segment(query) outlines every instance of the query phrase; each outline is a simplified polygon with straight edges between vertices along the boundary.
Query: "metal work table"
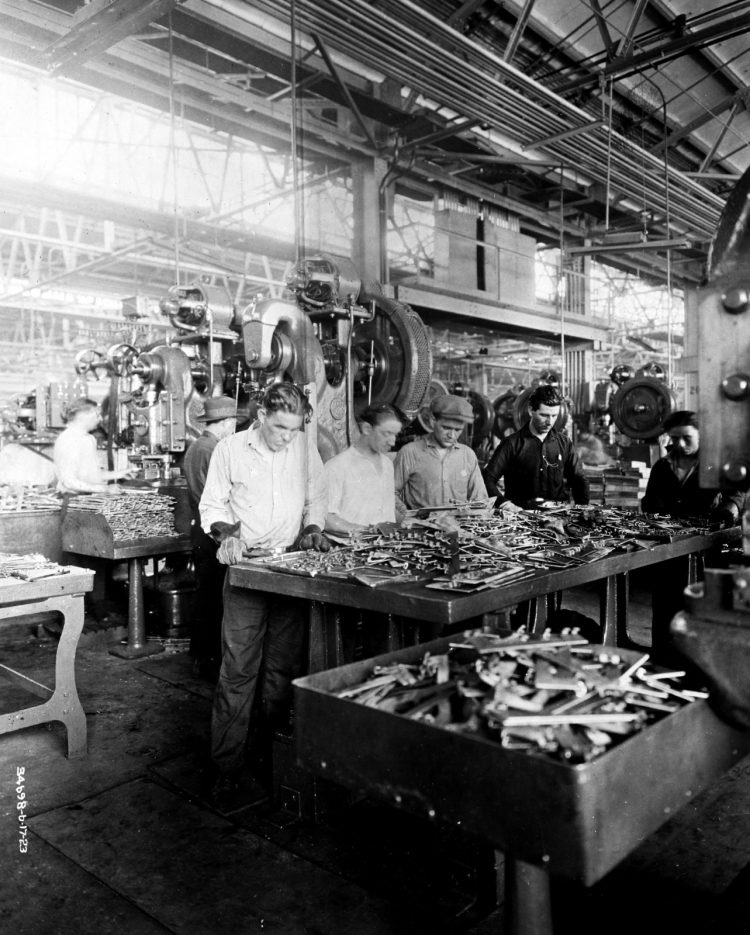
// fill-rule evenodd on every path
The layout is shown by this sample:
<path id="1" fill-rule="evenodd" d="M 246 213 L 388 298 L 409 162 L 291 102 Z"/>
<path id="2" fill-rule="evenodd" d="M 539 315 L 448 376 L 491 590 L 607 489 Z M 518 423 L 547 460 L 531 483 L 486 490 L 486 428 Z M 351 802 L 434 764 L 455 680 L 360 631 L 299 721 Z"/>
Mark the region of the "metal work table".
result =
<path id="1" fill-rule="evenodd" d="M 550 874 L 591 885 L 602 878 L 683 805 L 750 751 L 750 733 L 734 730 L 718 719 L 706 701 L 693 702 L 647 727 L 591 761 L 573 766 L 543 755 L 507 749 L 486 737 L 455 732 L 335 696 L 337 692 L 367 680 L 376 664 L 417 663 L 426 655 L 447 652 L 448 638 L 295 680 L 295 743 L 299 764 L 331 781 L 375 797 L 429 821 L 459 827 L 488 841 L 505 853 L 505 931 L 512 935 L 551 935 Z"/>
<path id="2" fill-rule="evenodd" d="M 126 560 L 128 564 L 128 642 L 109 650 L 113 654 L 127 659 L 139 658 L 163 652 L 164 647 L 157 643 L 148 644 L 145 631 L 145 607 L 143 589 L 143 560 L 178 552 L 189 552 L 192 548 L 189 534 L 173 536 L 153 536 L 135 540 L 114 540 L 111 529 L 102 515 L 97 513 L 70 510 L 65 517 L 62 526 L 62 547 L 65 552 L 116 561 Z"/>
<path id="3" fill-rule="evenodd" d="M 43 703 L 0 715 L 0 734 L 53 721 L 61 721 L 67 729 L 68 758 L 83 757 L 87 751 L 87 731 L 85 715 L 79 700 L 75 680 L 75 653 L 84 622 L 83 594 L 93 589 L 93 572 L 73 567 L 68 574 L 57 575 L 32 582 L 20 582 L 0 586 L 0 620 L 7 620 L 41 612 L 55 611 L 63 616 L 63 627 L 57 648 L 54 690 L 0 663 L 0 676 L 44 699 Z"/>
<path id="4" fill-rule="evenodd" d="M 340 651 L 340 638 L 333 627 L 326 627 L 319 604 L 334 604 L 448 626 L 574 587 L 600 581 L 600 622 L 603 630 L 602 643 L 627 647 L 628 576 L 631 571 L 674 558 L 702 552 L 721 542 L 727 531 L 718 531 L 704 534 L 677 537 L 674 541 L 655 545 L 651 548 L 613 555 L 583 565 L 562 569 L 539 571 L 532 576 L 499 587 L 468 594 L 431 590 L 420 584 L 397 583 L 370 588 L 357 583 L 322 576 L 309 577 L 267 569 L 257 563 L 245 562 L 229 567 L 230 585 L 306 598 L 311 602 L 311 671 L 340 665 L 343 661 Z"/>

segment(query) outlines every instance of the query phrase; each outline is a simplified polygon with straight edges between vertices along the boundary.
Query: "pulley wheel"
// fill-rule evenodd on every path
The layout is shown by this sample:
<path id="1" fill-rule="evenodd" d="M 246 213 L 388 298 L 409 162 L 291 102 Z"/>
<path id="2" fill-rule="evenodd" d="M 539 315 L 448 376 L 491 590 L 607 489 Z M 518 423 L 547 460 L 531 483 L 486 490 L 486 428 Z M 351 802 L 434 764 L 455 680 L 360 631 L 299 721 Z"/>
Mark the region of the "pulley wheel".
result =
<path id="1" fill-rule="evenodd" d="M 355 412 L 362 412 L 368 406 L 368 383 L 370 388 L 371 404 L 389 403 L 401 409 L 412 419 L 422 406 L 428 391 L 432 369 L 432 354 L 428 333 L 420 317 L 408 305 L 366 290 L 360 293 L 359 302 L 365 306 L 374 300 L 376 309 L 375 320 L 355 325 L 352 343 L 353 356 L 359 363 L 361 376 L 354 381 Z M 374 366 L 371 383 L 365 370 L 372 354 Z"/>
<path id="2" fill-rule="evenodd" d="M 528 387 L 521 392 L 517 397 L 514 403 L 513 410 L 513 417 L 516 430 L 519 430 L 527 424 L 530 420 L 528 409 L 529 399 L 532 394 L 538 387 Z M 555 422 L 554 427 L 557 431 L 562 431 L 568 419 L 568 405 L 564 398 L 561 402 L 559 415 Z"/>
<path id="3" fill-rule="evenodd" d="M 513 412 L 515 402 L 518 394 L 514 392 L 508 392 L 496 398 L 493 403 L 494 416 L 493 433 L 497 438 L 503 438 L 508 431 L 512 432 L 515 431 L 515 426 Z"/>
<path id="4" fill-rule="evenodd" d="M 638 440 L 657 438 L 663 431 L 663 422 L 673 409 L 673 393 L 663 382 L 652 378 L 643 377 L 630 380 L 623 384 L 612 398 L 610 406 L 612 419 L 619 430 L 628 437 Z"/>
<path id="5" fill-rule="evenodd" d="M 474 414 L 474 418 L 472 434 L 472 446 L 476 447 L 481 444 L 484 439 L 490 436 L 492 430 L 494 419 L 494 412 L 492 404 L 488 398 L 475 390 L 469 390 L 468 395 Z"/>

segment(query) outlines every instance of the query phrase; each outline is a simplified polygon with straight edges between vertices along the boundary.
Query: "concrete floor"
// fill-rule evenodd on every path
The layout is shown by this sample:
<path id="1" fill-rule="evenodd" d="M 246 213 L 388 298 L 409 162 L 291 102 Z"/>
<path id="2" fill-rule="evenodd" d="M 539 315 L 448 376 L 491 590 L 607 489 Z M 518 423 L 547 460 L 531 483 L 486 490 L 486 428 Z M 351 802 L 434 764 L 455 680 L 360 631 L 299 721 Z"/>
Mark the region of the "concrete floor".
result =
<path id="1" fill-rule="evenodd" d="M 289 935 L 418 935 L 424 933 L 503 934 L 501 857 L 481 841 L 434 829 L 370 800 L 335 797 L 326 822 L 300 821 L 270 805 L 221 816 L 202 797 L 212 686 L 195 676 L 187 653 L 164 654 L 140 661 L 125 661 L 107 652 L 124 631 L 88 623 L 77 654 L 77 682 L 88 722 L 88 757 L 66 760 L 64 731 L 60 724 L 28 729 L 0 737 L 0 931 L 25 935 L 225 935 L 264 933 Z M 553 886 L 556 935 L 596 933 L 749 933 L 750 758 L 695 799 L 600 883 L 589 889 L 562 882 Z M 49 685 L 53 682 L 56 642 L 46 629 L 27 619 L 0 629 L 1 661 Z M 29 850 L 18 852 L 17 768 L 24 767 Z M 631 607 L 631 637 L 648 640 L 647 595 L 639 594 Z M 0 710 L 8 711 L 29 703 L 29 697 L 0 681 Z M 596 596 L 576 591 L 563 606 L 594 614 Z"/>

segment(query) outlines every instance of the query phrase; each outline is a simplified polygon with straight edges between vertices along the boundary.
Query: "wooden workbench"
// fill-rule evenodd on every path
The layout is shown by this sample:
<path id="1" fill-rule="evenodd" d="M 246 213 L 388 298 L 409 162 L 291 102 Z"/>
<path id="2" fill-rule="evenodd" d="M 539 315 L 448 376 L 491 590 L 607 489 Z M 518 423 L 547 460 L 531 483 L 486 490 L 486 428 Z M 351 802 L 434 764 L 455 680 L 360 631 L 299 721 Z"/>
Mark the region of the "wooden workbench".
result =
<path id="1" fill-rule="evenodd" d="M 423 584 L 400 583 L 369 588 L 357 583 L 321 575 L 310 577 L 267 569 L 258 563 L 244 562 L 229 568 L 229 581 L 231 585 L 311 600 L 311 642 L 318 644 L 311 649 L 311 671 L 342 664 L 343 660 L 339 653 L 340 639 L 324 625 L 322 615 L 316 611 L 316 604 L 339 605 L 438 624 L 447 627 L 571 588 L 600 581 L 600 621 L 603 631 L 602 642 L 609 645 L 628 646 L 627 624 L 629 572 L 677 557 L 701 553 L 721 542 L 727 532 L 719 531 L 704 534 L 680 536 L 667 543 L 655 544 L 652 548 L 614 554 L 590 563 L 563 569 L 537 571 L 532 576 L 498 587 L 467 594 L 426 589 Z"/>
<path id="2" fill-rule="evenodd" d="M 69 510 L 63 519 L 62 528 L 62 547 L 65 552 L 116 561 L 126 560 L 128 564 L 128 642 L 109 651 L 114 655 L 131 659 L 157 654 L 165 649 L 160 643 L 148 643 L 145 631 L 145 606 L 143 588 L 143 560 L 178 552 L 188 552 L 192 550 L 190 536 L 185 533 L 173 536 L 151 536 L 130 540 L 119 540 L 114 538 L 111 529 L 103 515 L 93 512 Z"/>
<path id="3" fill-rule="evenodd" d="M 0 734 L 53 721 L 61 721 L 67 729 L 68 758 L 83 757 L 87 751 L 87 734 L 85 714 L 79 700 L 75 680 L 75 654 L 84 622 L 83 595 L 93 589 L 93 572 L 72 567 L 68 573 L 40 579 L 34 582 L 20 582 L 0 586 L 0 619 L 5 621 L 40 612 L 59 612 L 63 618 L 63 627 L 57 648 L 54 690 L 0 663 L 0 676 L 44 699 L 43 703 L 0 715 Z"/>

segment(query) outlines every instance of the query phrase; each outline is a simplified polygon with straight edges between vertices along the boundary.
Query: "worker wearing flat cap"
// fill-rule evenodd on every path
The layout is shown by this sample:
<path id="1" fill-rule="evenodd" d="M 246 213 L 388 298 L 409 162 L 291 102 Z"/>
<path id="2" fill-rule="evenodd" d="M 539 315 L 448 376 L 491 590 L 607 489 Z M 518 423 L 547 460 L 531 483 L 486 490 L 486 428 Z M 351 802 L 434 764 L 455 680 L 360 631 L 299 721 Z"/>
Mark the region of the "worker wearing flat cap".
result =
<path id="1" fill-rule="evenodd" d="M 221 653 L 222 592 L 226 566 L 218 562 L 216 556 L 218 545 L 201 527 L 199 505 L 205 484 L 210 461 L 217 444 L 222 439 L 234 433 L 236 426 L 236 406 L 234 400 L 226 396 L 206 398 L 202 413 L 195 418 L 203 425 L 202 434 L 190 444 L 184 457 L 183 468 L 188 488 L 188 497 L 191 510 L 191 539 L 197 584 L 196 605 L 191 634 L 190 653 L 200 674 L 214 681 L 218 675 Z"/>
<path id="2" fill-rule="evenodd" d="M 587 504 L 589 500 L 589 486 L 580 460 L 570 437 L 554 428 L 562 407 L 562 397 L 555 387 L 546 384 L 538 387 L 529 395 L 528 406 L 529 422 L 519 430 L 504 439 L 496 449 L 485 469 L 485 478 L 490 495 L 500 495 L 498 481 L 504 477 L 505 490 L 499 499 L 509 501 L 519 507 L 526 507 L 539 500 L 568 501 L 572 497 L 577 504 Z"/>
<path id="3" fill-rule="evenodd" d="M 248 429 L 220 441 L 211 460 L 200 507 L 202 527 L 220 543 L 216 558 L 228 566 L 242 561 L 246 549 L 313 549 L 326 552 L 331 547 L 322 532 L 327 510 L 326 489 L 321 458 L 301 430 L 310 408 L 306 395 L 292 383 L 275 382 L 266 390 L 258 410 L 258 421 Z M 292 680 L 302 673 L 308 607 L 305 600 L 234 586 L 228 574 L 223 589 L 222 660 L 213 703 L 211 727 L 211 756 L 216 776 L 211 793 L 214 805 L 222 811 L 259 802 L 268 794 L 273 731 L 288 728 L 292 696 Z"/>
<path id="4" fill-rule="evenodd" d="M 474 412 L 468 399 L 454 395 L 443 395 L 435 399 L 430 407 L 434 425 L 429 433 L 404 446 L 397 454 L 394 465 L 396 497 L 405 509 L 417 509 L 485 498 L 487 494 L 475 453 L 469 446 L 459 443 L 458 439 L 465 427 L 474 420 Z"/>

